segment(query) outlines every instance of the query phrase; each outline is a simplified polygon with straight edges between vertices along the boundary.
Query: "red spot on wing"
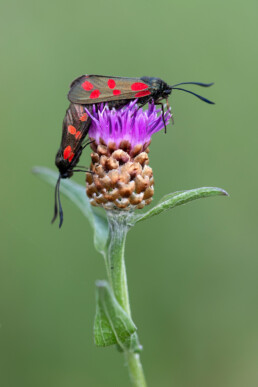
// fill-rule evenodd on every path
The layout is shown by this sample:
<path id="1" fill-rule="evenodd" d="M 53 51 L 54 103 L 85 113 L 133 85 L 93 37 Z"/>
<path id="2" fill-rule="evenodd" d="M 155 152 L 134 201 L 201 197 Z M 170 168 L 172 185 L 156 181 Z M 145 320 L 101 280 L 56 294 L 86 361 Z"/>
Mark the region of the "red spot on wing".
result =
<path id="1" fill-rule="evenodd" d="M 109 79 L 107 83 L 109 88 L 111 89 L 115 88 L 116 84 L 114 80 L 113 79 Z"/>
<path id="2" fill-rule="evenodd" d="M 68 158 L 69 162 L 71 162 L 75 154 L 72 152 L 70 155 L 69 160 Z"/>
<path id="3" fill-rule="evenodd" d="M 76 128 L 74 126 L 70 125 L 68 127 L 68 132 L 73 135 L 76 133 Z"/>
<path id="4" fill-rule="evenodd" d="M 143 97 L 151 94 L 151 92 L 147 90 L 145 91 L 141 91 L 135 94 L 135 98 Z"/>
<path id="5" fill-rule="evenodd" d="M 81 115 L 80 120 L 81 121 L 86 121 L 88 117 L 89 116 L 85 113 Z"/>
<path id="6" fill-rule="evenodd" d="M 140 82 L 136 82 L 132 84 L 131 87 L 132 90 L 135 91 L 147 89 L 149 86 L 147 84 Z"/>
<path id="7" fill-rule="evenodd" d="M 72 150 L 71 146 L 70 145 L 68 146 L 64 149 L 63 156 L 63 158 L 66 160 L 67 159 L 71 156 Z"/>
<path id="8" fill-rule="evenodd" d="M 88 81 L 86 81 L 81 84 L 83 85 L 81 85 L 84 90 L 89 91 L 92 89 L 93 89 L 94 86 Z"/>
<path id="9" fill-rule="evenodd" d="M 101 94 L 99 90 L 95 90 L 91 92 L 93 93 L 90 94 L 90 98 L 93 99 L 98 98 L 100 95 Z"/>
<path id="10" fill-rule="evenodd" d="M 77 131 L 76 135 L 75 133 L 75 138 L 78 139 L 80 139 L 82 135 L 83 134 L 79 131 Z"/>
<path id="11" fill-rule="evenodd" d="M 113 95 L 120 95 L 121 93 L 121 91 L 117 89 L 116 89 L 114 90 L 113 91 Z"/>

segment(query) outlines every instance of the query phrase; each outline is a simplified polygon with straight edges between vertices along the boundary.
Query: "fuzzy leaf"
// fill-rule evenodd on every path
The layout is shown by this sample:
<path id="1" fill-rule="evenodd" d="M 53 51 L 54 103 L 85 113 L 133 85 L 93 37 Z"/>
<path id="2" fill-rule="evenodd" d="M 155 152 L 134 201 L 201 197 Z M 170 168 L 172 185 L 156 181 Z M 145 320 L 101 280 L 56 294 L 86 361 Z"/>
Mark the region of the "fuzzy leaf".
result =
<path id="1" fill-rule="evenodd" d="M 61 193 L 70 199 L 81 211 L 86 217 L 89 221 L 94 231 L 94 243 L 96 250 L 103 254 L 104 254 L 106 246 L 108 235 L 108 225 L 107 220 L 105 214 L 102 214 L 99 210 L 92 207 L 86 195 L 85 187 L 74 182 L 69 179 L 61 179 L 60 189 Z M 51 169 L 43 167 L 35 167 L 33 171 L 36 175 L 54 187 L 56 184 L 59 174 Z"/>
<path id="2" fill-rule="evenodd" d="M 219 188 L 215 187 L 204 187 L 185 191 L 181 191 L 165 195 L 157 205 L 144 214 L 140 215 L 136 215 L 134 218 L 134 223 L 147 219 L 151 217 L 159 214 L 167 210 L 194 200 L 207 197 L 221 195 L 228 196 L 227 192 Z"/>
<path id="3" fill-rule="evenodd" d="M 97 287 L 97 309 L 94 324 L 94 336 L 96 345 L 105 347 L 111 345 L 118 344 L 120 348 L 124 348 L 123 343 L 136 331 L 136 327 L 131 319 L 119 304 L 114 295 L 111 289 L 109 284 L 105 281 L 97 281 L 96 285 Z"/>

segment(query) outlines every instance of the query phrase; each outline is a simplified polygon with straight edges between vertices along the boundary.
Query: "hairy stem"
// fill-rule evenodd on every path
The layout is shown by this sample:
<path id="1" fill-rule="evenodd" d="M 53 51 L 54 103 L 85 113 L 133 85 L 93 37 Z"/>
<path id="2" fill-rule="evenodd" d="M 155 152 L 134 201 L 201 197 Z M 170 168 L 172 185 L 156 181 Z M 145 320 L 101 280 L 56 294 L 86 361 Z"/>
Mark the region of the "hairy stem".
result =
<path id="1" fill-rule="evenodd" d="M 121 212 L 107 211 L 107 215 L 109 224 L 110 236 L 107 256 L 106 259 L 106 263 L 108 278 L 114 292 L 116 299 L 129 316 L 131 317 L 131 312 L 130 308 L 128 291 L 126 271 L 124 255 L 125 245 L 127 233 L 129 229 L 129 222 L 132 214 L 125 212 Z M 133 386 L 138 387 L 146 387 L 146 384 L 139 354 L 125 347 L 122 348 L 125 355 L 126 363 L 128 367 L 130 378 Z"/>

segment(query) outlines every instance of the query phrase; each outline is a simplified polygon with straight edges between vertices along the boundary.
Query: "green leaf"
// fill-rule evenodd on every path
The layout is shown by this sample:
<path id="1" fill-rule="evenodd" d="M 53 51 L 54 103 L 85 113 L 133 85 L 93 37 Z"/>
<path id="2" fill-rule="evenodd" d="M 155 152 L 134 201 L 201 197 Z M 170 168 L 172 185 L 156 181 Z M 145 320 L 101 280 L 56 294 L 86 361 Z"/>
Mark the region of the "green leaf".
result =
<path id="1" fill-rule="evenodd" d="M 125 341 L 136 331 L 136 327 L 131 319 L 119 304 L 114 295 L 114 294 L 107 281 L 96 281 L 97 291 L 97 309 L 94 324 L 94 336 L 96 345 L 105 347 L 111 345 L 118 344 L 123 350 Z"/>
<path id="2" fill-rule="evenodd" d="M 86 217 L 89 221 L 94 231 L 94 243 L 96 250 L 103 254 L 105 253 L 106 245 L 108 237 L 108 225 L 107 220 L 105 214 L 103 214 L 96 208 L 92 207 L 86 195 L 86 187 L 78 184 L 74 182 L 69 179 L 61 179 L 60 189 L 61 193 L 70 199 L 81 211 Z M 32 170 L 37 176 L 48 183 L 52 186 L 55 187 L 59 174 L 51 169 L 43 167 L 36 167 Z"/>
<path id="3" fill-rule="evenodd" d="M 177 192 L 167 194 L 160 199 L 158 203 L 159 204 L 172 198 L 176 196 L 181 193 L 183 193 L 186 191 L 175 191 Z"/>
<path id="4" fill-rule="evenodd" d="M 219 188 L 213 187 L 204 187 L 185 191 L 181 191 L 169 194 L 163 197 L 159 203 L 159 204 L 154 207 L 144 214 L 135 216 L 134 221 L 136 223 L 138 222 L 159 214 L 167 210 L 194 200 L 207 197 L 221 195 L 228 196 L 227 192 Z"/>

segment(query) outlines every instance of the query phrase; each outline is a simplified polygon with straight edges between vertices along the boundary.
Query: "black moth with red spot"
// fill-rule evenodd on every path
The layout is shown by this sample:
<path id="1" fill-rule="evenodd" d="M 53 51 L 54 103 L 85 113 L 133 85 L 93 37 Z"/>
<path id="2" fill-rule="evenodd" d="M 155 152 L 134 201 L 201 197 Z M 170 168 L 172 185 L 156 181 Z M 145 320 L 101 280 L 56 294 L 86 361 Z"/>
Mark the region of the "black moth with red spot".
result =
<path id="1" fill-rule="evenodd" d="M 56 184 L 55 193 L 55 199 L 54 216 L 51 223 L 53 223 L 57 217 L 59 211 L 60 219 L 59 227 L 61 227 L 63 220 L 63 213 L 60 198 L 60 182 L 62 178 L 70 178 L 74 172 L 85 170 L 80 169 L 74 169 L 78 163 L 83 149 L 89 144 L 84 142 L 86 136 L 87 136 L 91 121 L 90 117 L 86 113 L 83 105 L 71 103 L 67 111 L 63 122 L 62 137 L 60 147 L 56 155 L 55 163 L 60 173 Z M 92 106 L 87 106 L 87 110 L 92 111 Z"/>
<path id="2" fill-rule="evenodd" d="M 161 105 L 163 114 L 164 125 L 165 124 L 164 115 L 164 108 L 161 101 L 166 98 L 167 102 L 168 107 L 168 98 L 172 91 L 173 90 L 180 90 L 192 94 L 208 104 L 213 104 L 213 102 L 191 91 L 177 87 L 186 84 L 196 85 L 204 87 L 210 87 L 213 83 L 208 84 L 196 82 L 184 82 L 171 86 L 159 78 L 149 77 L 133 78 L 117 77 L 113 77 L 97 75 L 83 75 L 72 82 L 70 90 L 68 94 L 68 98 L 70 102 L 80 104 L 85 104 L 89 105 L 102 102 L 107 102 L 110 106 L 119 107 L 125 105 L 129 100 L 138 99 L 139 106 L 141 107 L 152 101 L 157 105 Z"/>

